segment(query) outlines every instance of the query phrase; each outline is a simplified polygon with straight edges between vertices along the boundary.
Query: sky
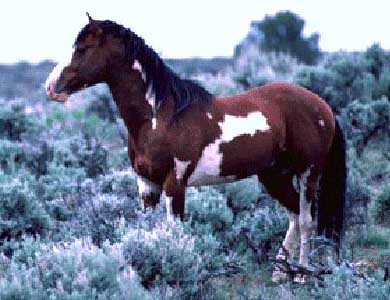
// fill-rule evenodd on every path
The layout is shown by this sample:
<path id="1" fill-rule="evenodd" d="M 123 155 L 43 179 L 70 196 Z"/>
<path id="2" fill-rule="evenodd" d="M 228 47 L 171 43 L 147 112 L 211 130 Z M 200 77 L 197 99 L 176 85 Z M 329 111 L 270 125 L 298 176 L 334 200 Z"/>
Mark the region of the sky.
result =
<path id="1" fill-rule="evenodd" d="M 234 48 L 247 34 L 252 20 L 261 20 L 266 15 L 272 15 L 281 10 L 289 10 L 299 15 L 306 21 L 305 34 L 320 33 L 320 48 L 325 51 L 351 50 L 363 50 L 378 41 L 384 49 L 390 49 L 390 19 L 389 14 L 390 0 L 322 0 L 202 0 L 83 0 L 14 0 L 3 1 L 0 11 L 0 63 L 11 63 L 23 60 L 38 62 L 45 59 L 58 61 L 63 57 L 69 56 L 76 35 L 87 22 L 86 11 L 95 19 L 110 19 L 131 29 L 140 36 L 164 58 L 175 58 L 231 56 Z"/>

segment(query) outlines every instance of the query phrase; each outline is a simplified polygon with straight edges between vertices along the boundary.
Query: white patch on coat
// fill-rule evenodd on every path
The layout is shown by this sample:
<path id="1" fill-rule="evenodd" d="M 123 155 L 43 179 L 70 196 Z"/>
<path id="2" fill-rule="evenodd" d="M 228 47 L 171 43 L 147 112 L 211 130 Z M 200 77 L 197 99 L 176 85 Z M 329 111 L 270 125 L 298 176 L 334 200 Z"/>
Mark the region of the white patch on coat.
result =
<path id="1" fill-rule="evenodd" d="M 325 125 L 325 124 L 324 120 L 320 119 L 318 122 L 321 127 L 324 127 Z"/>
<path id="2" fill-rule="evenodd" d="M 153 88 L 153 84 L 151 83 L 150 83 L 147 88 L 145 96 L 146 101 L 148 102 L 151 107 L 153 112 L 153 117 L 155 114 L 155 92 Z M 140 73 L 143 81 L 146 83 L 146 74 L 142 66 L 138 60 L 135 60 L 133 64 L 132 68 Z M 152 128 L 155 129 L 155 127 Z"/>
<path id="3" fill-rule="evenodd" d="M 312 227 L 311 204 L 311 202 L 307 201 L 306 193 L 307 187 L 307 178 L 310 176 L 311 168 L 310 166 L 305 172 L 301 174 L 299 182 L 300 186 L 299 188 L 300 196 L 300 208 L 299 221 L 300 239 L 301 237 L 300 252 L 299 263 L 304 266 L 308 266 L 309 262 L 310 245 L 309 242 Z"/>
<path id="4" fill-rule="evenodd" d="M 188 185 L 193 186 L 223 182 L 223 180 L 220 176 L 220 167 L 223 157 L 220 151 L 220 145 L 222 141 L 220 138 L 216 139 L 214 143 L 211 143 L 204 148 L 201 156 L 197 164 L 195 169 L 191 175 L 188 180 Z"/>
<path id="5" fill-rule="evenodd" d="M 161 189 L 159 186 L 145 178 L 141 176 L 138 176 L 137 179 L 138 192 L 140 197 L 145 196 L 149 196 L 152 194 L 159 194 L 161 190 Z"/>
<path id="6" fill-rule="evenodd" d="M 181 180 L 182 180 L 184 175 L 186 171 L 188 166 L 190 165 L 191 161 L 182 161 L 174 157 L 174 161 L 176 174 L 176 179 L 180 181 Z"/>
<path id="7" fill-rule="evenodd" d="M 208 112 L 207 114 L 206 112 L 207 117 L 211 120 L 213 119 L 212 114 Z"/>
<path id="8" fill-rule="evenodd" d="M 264 115 L 260 112 L 253 112 L 244 117 L 241 116 L 225 115 L 224 120 L 218 123 L 219 127 L 221 128 L 222 134 L 216 140 L 205 147 L 195 169 L 188 180 L 188 185 L 193 186 L 197 186 L 211 184 L 215 184 L 234 181 L 237 178 L 233 175 L 229 176 L 220 176 L 221 166 L 223 159 L 223 155 L 220 149 L 220 145 L 222 144 L 231 142 L 234 138 L 247 134 L 253 136 L 258 131 L 268 131 L 270 128 Z"/>
<path id="9" fill-rule="evenodd" d="M 147 89 L 145 97 L 147 102 L 149 103 L 152 109 L 153 113 L 154 116 L 156 111 L 155 104 L 155 91 L 154 91 L 152 83 L 150 83 Z"/>
<path id="10" fill-rule="evenodd" d="M 152 128 L 154 131 L 157 127 L 157 121 L 156 117 L 153 117 L 152 120 Z"/>
<path id="11" fill-rule="evenodd" d="M 135 60 L 132 67 L 134 71 L 135 70 L 139 72 L 141 76 L 143 81 L 146 82 L 146 75 L 144 71 L 143 70 L 142 66 L 139 62 L 138 60 Z"/>
<path id="12" fill-rule="evenodd" d="M 172 197 L 167 196 L 164 192 L 164 196 L 166 204 L 166 209 L 167 219 L 168 223 L 174 223 L 174 217 L 172 205 Z"/>
<path id="13" fill-rule="evenodd" d="M 270 129 L 267 120 L 264 115 L 260 112 L 253 112 L 244 117 L 228 115 L 225 116 L 224 122 L 218 122 L 222 130 L 222 139 L 227 142 L 231 141 L 236 137 L 246 134 L 253 136 L 257 131 L 266 131 Z"/>

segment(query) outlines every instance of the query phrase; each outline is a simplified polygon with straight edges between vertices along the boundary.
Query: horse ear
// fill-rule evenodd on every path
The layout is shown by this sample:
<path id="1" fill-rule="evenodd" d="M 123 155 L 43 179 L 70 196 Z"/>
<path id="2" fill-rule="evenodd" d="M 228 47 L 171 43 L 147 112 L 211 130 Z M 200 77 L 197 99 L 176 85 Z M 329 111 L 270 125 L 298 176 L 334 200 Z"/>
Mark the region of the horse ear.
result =
<path id="1" fill-rule="evenodd" d="M 87 18 L 88 16 L 89 23 L 93 23 L 95 21 L 93 19 L 88 12 L 86 12 Z"/>
<path id="2" fill-rule="evenodd" d="M 102 30 L 98 24 L 98 22 L 92 18 L 88 12 L 86 14 L 89 20 L 90 29 L 93 33 L 94 31 L 95 36 L 99 36 L 102 32 Z"/>

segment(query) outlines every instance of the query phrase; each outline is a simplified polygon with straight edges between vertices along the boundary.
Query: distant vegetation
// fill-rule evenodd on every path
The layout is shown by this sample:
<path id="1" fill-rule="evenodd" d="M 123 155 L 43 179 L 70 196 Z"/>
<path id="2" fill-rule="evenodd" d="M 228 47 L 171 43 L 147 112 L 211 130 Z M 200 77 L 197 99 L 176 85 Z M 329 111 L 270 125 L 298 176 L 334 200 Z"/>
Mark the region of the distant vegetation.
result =
<path id="1" fill-rule="evenodd" d="M 388 299 L 390 284 L 383 281 L 384 269 L 390 261 L 390 54 L 376 44 L 363 52 L 355 53 L 342 52 L 323 54 L 315 59 L 318 63 L 300 57 L 283 47 L 265 50 L 258 39 L 247 40 L 233 58 L 176 60 L 166 60 L 177 72 L 198 81 L 215 94 L 230 94 L 275 80 L 284 80 L 300 84 L 321 95 L 333 108 L 342 124 L 348 143 L 347 229 L 342 263 L 338 265 L 330 257 L 327 263 L 333 274 L 324 276 L 323 282 L 312 278 L 305 286 L 291 283 L 272 284 L 270 279 L 272 270 L 269 258 L 274 257 L 287 229 L 287 219 L 285 213 L 252 178 L 239 182 L 218 186 L 187 189 L 186 221 L 168 227 L 163 204 L 143 214 L 140 210 L 135 177 L 128 162 L 126 131 L 106 88 L 102 86 L 76 95 L 65 105 L 48 101 L 44 95 L 43 82 L 53 65 L 50 61 L 35 65 L 24 63 L 0 66 L 0 300 L 23 299 L 33 300 L 44 299 L 279 299 Z M 281 22 L 278 15 L 252 24 Z M 301 33 L 302 20 L 292 14 L 286 16 L 298 22 L 297 30 Z M 317 39 L 314 35 L 308 40 L 302 37 L 302 42 Z M 319 258 L 313 253 L 313 261 Z"/>
<path id="2" fill-rule="evenodd" d="M 297 59 L 301 62 L 308 64 L 315 64 L 321 56 L 321 52 L 318 45 L 319 39 L 319 33 L 314 33 L 309 37 L 304 37 L 303 32 L 305 24 L 305 21 L 297 15 L 288 11 L 280 12 L 273 16 L 266 16 L 264 20 L 258 21 L 253 21 L 251 24 L 251 28 L 247 36 L 235 49 L 235 56 L 240 55 L 248 45 L 255 45 L 263 51 L 268 52 L 286 53 Z"/>

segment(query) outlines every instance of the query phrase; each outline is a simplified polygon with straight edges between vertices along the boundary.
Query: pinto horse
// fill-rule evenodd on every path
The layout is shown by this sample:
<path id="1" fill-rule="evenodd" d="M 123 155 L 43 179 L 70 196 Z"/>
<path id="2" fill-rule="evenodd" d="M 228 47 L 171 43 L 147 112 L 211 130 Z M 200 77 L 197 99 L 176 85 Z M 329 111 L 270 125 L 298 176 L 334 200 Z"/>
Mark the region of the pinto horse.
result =
<path id="1" fill-rule="evenodd" d="M 140 200 L 143 206 L 155 206 L 164 191 L 168 219 L 172 219 L 174 214 L 183 218 L 185 207 L 185 190 L 187 186 L 199 186 L 234 181 L 253 175 L 257 176 L 271 196 L 279 201 L 288 211 L 289 227 L 278 256 L 283 256 L 286 250 L 291 257 L 294 253 L 295 243 L 300 240 L 299 263 L 307 267 L 309 261 L 309 239 L 316 218 L 318 232 L 340 244 L 342 232 L 346 170 L 345 163 L 345 141 L 339 125 L 327 103 L 317 95 L 304 88 L 288 83 L 271 83 L 231 97 L 216 97 L 192 81 L 179 78 L 145 42 L 131 30 L 111 21 L 93 20 L 88 14 L 89 22 L 79 33 L 74 44 L 74 51 L 70 62 L 55 67 L 46 82 L 46 94 L 54 100 L 65 101 L 70 94 L 102 82 L 108 85 L 127 128 L 129 136 L 128 155 L 136 173 Z M 315 203 L 316 212 L 311 211 Z M 317 186 L 320 191 L 317 198 Z"/>

